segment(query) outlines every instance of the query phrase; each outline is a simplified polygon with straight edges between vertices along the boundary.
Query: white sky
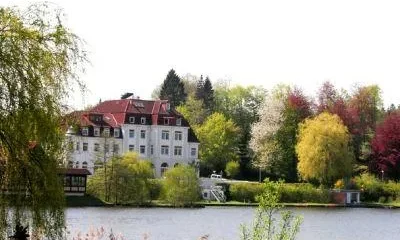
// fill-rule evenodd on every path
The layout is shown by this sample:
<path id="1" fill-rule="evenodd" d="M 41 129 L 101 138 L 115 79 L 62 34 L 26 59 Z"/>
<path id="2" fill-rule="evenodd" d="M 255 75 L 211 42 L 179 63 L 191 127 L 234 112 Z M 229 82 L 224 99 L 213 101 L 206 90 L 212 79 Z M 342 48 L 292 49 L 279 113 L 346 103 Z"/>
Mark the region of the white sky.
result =
<path id="1" fill-rule="evenodd" d="M 228 79 L 234 84 L 249 85 L 262 85 L 268 89 L 280 82 L 299 85 L 309 94 L 314 94 L 324 80 L 329 80 L 340 88 L 350 89 L 355 83 L 380 85 L 386 107 L 391 103 L 400 104 L 399 84 L 400 74 L 400 1 L 340 1 L 309 0 L 279 1 L 235 1 L 211 0 L 191 1 L 187 0 L 135 1 L 124 1 L 54 0 L 67 14 L 67 25 L 76 33 L 87 42 L 91 64 L 82 78 L 87 84 L 90 91 L 83 100 L 77 98 L 71 103 L 76 107 L 81 107 L 86 104 L 96 104 L 101 97 L 102 100 L 119 98 L 123 92 L 132 91 L 143 99 L 148 99 L 155 87 L 161 83 L 170 69 L 174 68 L 181 77 L 187 73 L 209 75 L 211 80 Z M 2 6 L 23 6 L 36 1 L 17 0 L 0 0 Z"/>

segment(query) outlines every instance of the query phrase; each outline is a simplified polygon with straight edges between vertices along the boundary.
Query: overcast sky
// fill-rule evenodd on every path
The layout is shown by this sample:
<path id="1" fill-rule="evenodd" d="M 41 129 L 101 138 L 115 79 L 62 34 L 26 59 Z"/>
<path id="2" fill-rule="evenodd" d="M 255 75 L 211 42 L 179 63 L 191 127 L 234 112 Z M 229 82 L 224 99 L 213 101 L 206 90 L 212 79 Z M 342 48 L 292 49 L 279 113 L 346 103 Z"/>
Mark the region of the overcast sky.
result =
<path id="1" fill-rule="evenodd" d="M 130 90 L 143 99 L 150 98 L 152 90 L 162 82 L 171 67 L 181 76 L 187 73 L 208 75 L 212 81 L 223 79 L 231 80 L 232 84 L 251 85 L 261 85 L 268 89 L 279 82 L 301 86 L 308 94 L 314 94 L 323 81 L 329 80 L 340 88 L 350 89 L 355 83 L 364 84 L 380 84 L 386 106 L 391 103 L 400 104 L 399 84 L 400 76 L 400 1 L 325 1 L 321 0 L 309 1 L 300 0 L 288 1 L 233 1 L 211 0 L 191 1 L 187 0 L 177 1 L 164 0 L 158 1 L 125 1 L 53 0 L 67 13 L 67 26 L 86 41 L 91 65 L 87 67 L 87 72 L 81 77 L 87 84 L 90 91 L 83 100 L 77 97 L 71 102 L 77 108 L 103 100 L 119 98 L 122 93 Z M 2 6 L 25 6 L 36 1 L 17 0 L 0 0 Z"/>

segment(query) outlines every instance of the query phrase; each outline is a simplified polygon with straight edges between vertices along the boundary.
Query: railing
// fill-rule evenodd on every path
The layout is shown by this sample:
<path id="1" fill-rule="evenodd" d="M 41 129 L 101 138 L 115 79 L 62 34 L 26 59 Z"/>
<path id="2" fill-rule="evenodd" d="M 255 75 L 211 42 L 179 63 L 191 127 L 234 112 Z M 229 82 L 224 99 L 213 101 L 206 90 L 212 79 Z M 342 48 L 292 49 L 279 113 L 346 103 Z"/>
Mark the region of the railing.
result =
<path id="1" fill-rule="evenodd" d="M 226 200 L 226 198 L 224 192 L 222 191 L 222 187 L 218 186 L 212 186 L 210 190 L 211 193 L 218 202 L 225 202 Z"/>

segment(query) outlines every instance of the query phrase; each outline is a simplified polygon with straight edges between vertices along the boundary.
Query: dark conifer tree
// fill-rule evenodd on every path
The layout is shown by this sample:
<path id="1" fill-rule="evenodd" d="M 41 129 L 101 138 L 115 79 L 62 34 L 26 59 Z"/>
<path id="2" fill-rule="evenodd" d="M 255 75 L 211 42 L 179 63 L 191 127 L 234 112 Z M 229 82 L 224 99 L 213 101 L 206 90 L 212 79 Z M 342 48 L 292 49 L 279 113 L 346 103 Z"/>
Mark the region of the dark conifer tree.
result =
<path id="1" fill-rule="evenodd" d="M 210 80 L 207 75 L 204 85 L 203 89 L 204 95 L 203 100 L 204 106 L 209 112 L 210 113 L 213 111 L 214 107 L 214 91 Z"/>
<path id="2" fill-rule="evenodd" d="M 179 76 L 177 75 L 173 69 L 171 69 L 168 74 L 161 87 L 159 98 L 163 100 L 169 100 L 170 104 L 174 106 L 178 106 L 186 101 L 187 94 L 185 92 L 184 88 L 184 84 L 181 80 Z"/>
<path id="3" fill-rule="evenodd" d="M 197 84 L 195 96 L 197 100 L 204 100 L 204 82 L 203 77 L 201 74 L 200 80 L 197 81 Z"/>

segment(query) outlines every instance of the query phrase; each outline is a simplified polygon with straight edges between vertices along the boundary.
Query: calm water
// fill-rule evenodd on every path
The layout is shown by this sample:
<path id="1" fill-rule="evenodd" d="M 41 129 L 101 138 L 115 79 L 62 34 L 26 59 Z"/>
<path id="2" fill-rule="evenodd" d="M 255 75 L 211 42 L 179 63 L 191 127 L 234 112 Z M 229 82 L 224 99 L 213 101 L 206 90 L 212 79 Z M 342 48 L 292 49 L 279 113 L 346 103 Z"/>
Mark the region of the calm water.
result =
<path id="1" fill-rule="evenodd" d="M 68 229 L 73 233 L 79 230 L 86 231 L 91 227 L 104 227 L 108 229 L 112 228 L 114 233 L 122 233 L 127 240 L 143 239 L 143 235 L 147 234 L 149 240 L 195 240 L 204 235 L 209 235 L 209 240 L 232 240 L 239 239 L 239 227 L 242 222 L 249 223 L 253 218 L 255 208 L 245 207 L 208 207 L 200 209 L 179 209 L 157 208 L 142 209 L 132 208 L 69 208 L 66 213 Z M 355 209 L 293 208 L 291 210 L 304 217 L 300 232 L 297 239 L 336 239 L 340 240 L 351 239 L 369 240 L 400 239 L 400 210 L 372 209 Z"/>

